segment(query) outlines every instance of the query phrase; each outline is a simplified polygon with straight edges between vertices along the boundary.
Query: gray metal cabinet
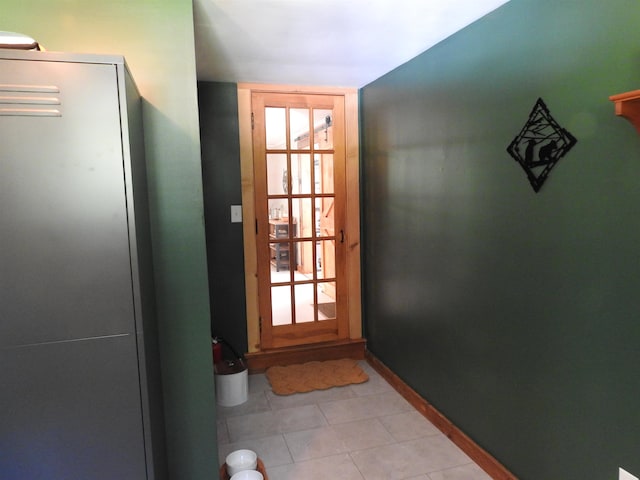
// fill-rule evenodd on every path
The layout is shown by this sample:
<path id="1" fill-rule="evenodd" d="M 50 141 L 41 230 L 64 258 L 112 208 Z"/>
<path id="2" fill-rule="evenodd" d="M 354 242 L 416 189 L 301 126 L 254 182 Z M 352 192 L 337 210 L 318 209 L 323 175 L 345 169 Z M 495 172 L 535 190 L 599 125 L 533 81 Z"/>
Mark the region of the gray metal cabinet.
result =
<path id="1" fill-rule="evenodd" d="M 163 433 L 153 290 L 153 282 L 139 97 L 122 57 L 113 57 L 0 50 L 0 476 L 3 480 L 60 479 L 132 480 L 163 478 Z"/>

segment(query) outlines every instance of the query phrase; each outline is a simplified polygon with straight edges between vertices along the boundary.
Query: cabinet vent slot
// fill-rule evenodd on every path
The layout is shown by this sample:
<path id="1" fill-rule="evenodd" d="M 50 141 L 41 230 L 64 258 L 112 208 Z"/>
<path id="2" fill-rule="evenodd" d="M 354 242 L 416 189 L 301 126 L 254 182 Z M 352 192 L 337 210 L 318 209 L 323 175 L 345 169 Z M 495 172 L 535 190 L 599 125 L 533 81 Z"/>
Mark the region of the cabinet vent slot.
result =
<path id="1" fill-rule="evenodd" d="M 61 106 L 61 101 L 59 95 L 60 91 L 59 87 L 46 85 L 30 85 L 0 84 L 0 116 L 27 116 L 50 117 L 62 117 L 61 108 L 55 106 Z"/>

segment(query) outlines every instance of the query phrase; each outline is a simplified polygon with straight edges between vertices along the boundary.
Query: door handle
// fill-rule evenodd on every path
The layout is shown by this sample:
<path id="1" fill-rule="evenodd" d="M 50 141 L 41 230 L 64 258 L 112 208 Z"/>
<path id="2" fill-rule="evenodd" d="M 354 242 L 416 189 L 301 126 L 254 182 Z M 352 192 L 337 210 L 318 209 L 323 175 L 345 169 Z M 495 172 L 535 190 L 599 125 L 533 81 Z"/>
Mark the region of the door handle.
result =
<path id="1" fill-rule="evenodd" d="M 344 230 L 341 229 L 340 232 L 341 237 L 340 238 L 340 243 L 344 243 Z"/>

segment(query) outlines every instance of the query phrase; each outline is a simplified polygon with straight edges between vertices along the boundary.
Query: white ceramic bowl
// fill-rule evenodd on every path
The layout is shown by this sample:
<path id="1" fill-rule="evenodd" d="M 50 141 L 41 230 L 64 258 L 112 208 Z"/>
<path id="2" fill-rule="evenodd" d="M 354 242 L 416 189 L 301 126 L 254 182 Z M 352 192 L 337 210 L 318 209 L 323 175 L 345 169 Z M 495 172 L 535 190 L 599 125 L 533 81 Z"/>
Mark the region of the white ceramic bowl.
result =
<path id="1" fill-rule="evenodd" d="M 263 480 L 263 475 L 259 472 L 255 470 L 245 470 L 234 474 L 231 478 L 231 480 Z"/>
<path id="2" fill-rule="evenodd" d="M 226 465 L 228 474 L 232 477 L 239 472 L 255 470 L 257 466 L 257 455 L 254 451 L 246 449 L 242 449 L 231 452 L 226 458 Z"/>

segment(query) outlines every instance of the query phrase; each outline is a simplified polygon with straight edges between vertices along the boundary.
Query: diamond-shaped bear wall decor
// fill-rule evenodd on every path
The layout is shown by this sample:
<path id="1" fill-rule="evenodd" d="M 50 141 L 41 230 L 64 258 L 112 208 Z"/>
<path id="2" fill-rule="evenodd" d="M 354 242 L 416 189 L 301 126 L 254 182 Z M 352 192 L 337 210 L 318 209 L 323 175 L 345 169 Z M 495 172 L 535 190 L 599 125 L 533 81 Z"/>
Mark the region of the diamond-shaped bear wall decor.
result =
<path id="1" fill-rule="evenodd" d="M 553 118 L 543 100 L 539 97 L 525 125 L 506 150 L 520 165 L 525 171 L 531 185 L 535 192 L 539 191 L 553 168 L 562 157 L 576 144 L 577 140 L 565 129 L 560 126 Z"/>

